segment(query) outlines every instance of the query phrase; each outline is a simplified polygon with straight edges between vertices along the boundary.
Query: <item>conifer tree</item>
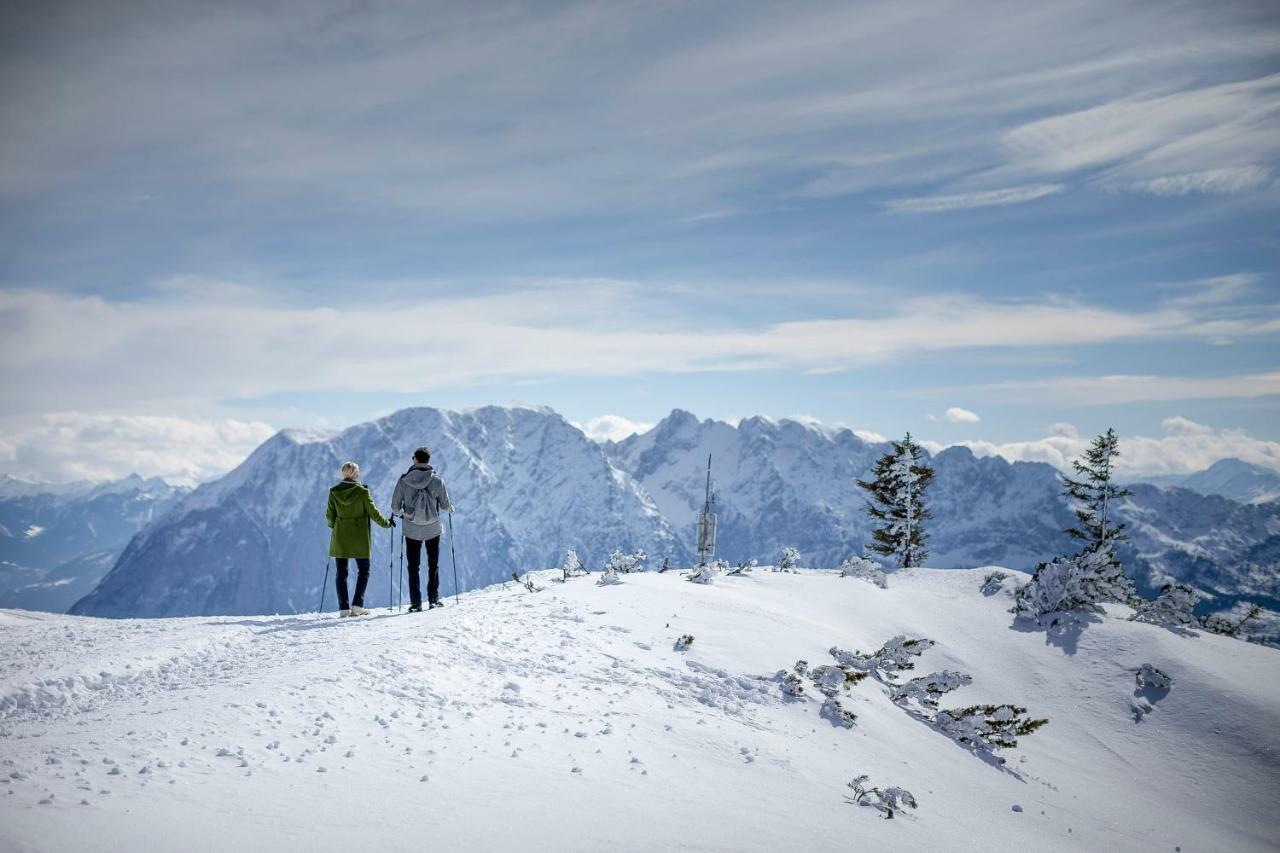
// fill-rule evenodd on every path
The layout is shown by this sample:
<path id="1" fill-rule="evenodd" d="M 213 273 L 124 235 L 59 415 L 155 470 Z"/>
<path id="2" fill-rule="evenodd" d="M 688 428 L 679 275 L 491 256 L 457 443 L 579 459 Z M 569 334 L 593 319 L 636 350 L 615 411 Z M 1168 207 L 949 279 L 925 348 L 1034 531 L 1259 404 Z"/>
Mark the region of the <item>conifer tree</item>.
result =
<path id="1" fill-rule="evenodd" d="M 922 450 L 908 432 L 902 442 L 893 442 L 893 450 L 877 461 L 872 481 L 858 481 L 858 485 L 870 493 L 865 511 L 881 524 L 872 531 L 873 542 L 868 544 L 868 549 L 878 554 L 894 558 L 900 568 L 921 566 L 928 555 L 923 543 L 928 539 L 923 522 L 930 516 L 923 502 L 923 494 L 935 475 L 933 469 L 921 462 Z"/>
<path id="2" fill-rule="evenodd" d="M 1117 500 L 1131 494 L 1128 490 L 1117 485 L 1114 480 L 1114 459 L 1119 456 L 1118 437 L 1110 427 L 1105 434 L 1097 437 L 1083 455 L 1083 459 L 1072 463 L 1078 478 L 1064 477 L 1065 494 L 1076 503 L 1074 509 L 1079 525 L 1066 530 L 1069 535 L 1084 542 L 1086 551 L 1110 551 L 1112 561 L 1118 563 L 1114 557 L 1114 545 L 1129 538 L 1124 533 L 1125 523 L 1115 521 Z"/>

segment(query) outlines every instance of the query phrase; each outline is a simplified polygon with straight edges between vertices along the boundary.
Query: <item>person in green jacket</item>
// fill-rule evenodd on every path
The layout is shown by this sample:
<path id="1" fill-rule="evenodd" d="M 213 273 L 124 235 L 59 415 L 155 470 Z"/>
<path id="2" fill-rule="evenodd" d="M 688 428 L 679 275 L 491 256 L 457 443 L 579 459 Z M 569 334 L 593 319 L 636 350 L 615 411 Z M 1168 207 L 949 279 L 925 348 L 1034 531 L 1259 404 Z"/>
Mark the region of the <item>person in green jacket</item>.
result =
<path id="1" fill-rule="evenodd" d="M 326 514 L 327 522 L 332 531 L 329 554 L 336 562 L 336 583 L 340 617 L 365 615 L 369 612 L 363 608 L 363 597 L 369 579 L 371 543 L 370 521 L 375 522 L 383 528 L 394 527 L 394 522 L 383 517 L 377 508 L 368 487 L 359 482 L 360 472 L 357 463 L 348 460 L 341 468 L 342 481 L 329 490 Z M 358 574 L 354 595 L 349 604 L 347 582 L 349 558 L 356 559 Z"/>

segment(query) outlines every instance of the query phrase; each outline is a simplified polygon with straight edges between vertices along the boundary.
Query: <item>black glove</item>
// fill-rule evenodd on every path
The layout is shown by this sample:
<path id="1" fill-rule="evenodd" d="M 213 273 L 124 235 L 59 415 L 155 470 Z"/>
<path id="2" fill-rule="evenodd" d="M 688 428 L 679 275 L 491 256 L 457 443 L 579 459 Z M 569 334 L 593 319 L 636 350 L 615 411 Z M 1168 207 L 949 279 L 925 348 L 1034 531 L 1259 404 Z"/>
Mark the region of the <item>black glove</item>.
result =
<path id="1" fill-rule="evenodd" d="M 391 528 L 395 528 L 396 526 L 395 520 L 394 516 L 393 516 L 389 518 L 389 527 Z"/>

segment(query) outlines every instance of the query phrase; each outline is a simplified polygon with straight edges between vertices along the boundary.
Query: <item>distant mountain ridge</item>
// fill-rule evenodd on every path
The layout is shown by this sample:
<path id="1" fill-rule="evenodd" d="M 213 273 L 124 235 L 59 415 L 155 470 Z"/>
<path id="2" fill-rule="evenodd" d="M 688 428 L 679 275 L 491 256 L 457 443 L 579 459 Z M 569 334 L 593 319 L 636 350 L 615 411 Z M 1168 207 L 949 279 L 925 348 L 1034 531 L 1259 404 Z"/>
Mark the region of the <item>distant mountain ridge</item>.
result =
<path id="1" fill-rule="evenodd" d="M 647 433 L 598 444 L 549 408 L 492 406 L 461 412 L 411 408 L 331 435 L 284 431 L 263 444 L 237 469 L 183 497 L 169 514 L 139 532 L 98 588 L 75 605 L 73 612 L 112 617 L 309 611 L 319 605 L 328 535 L 323 519 L 324 498 L 342 460 L 356 459 L 383 509 L 413 447 L 426 443 L 458 506 L 455 533 L 460 586 L 465 590 L 508 578 L 513 571 L 558 565 L 566 548 L 573 548 L 596 568 L 613 549 L 645 549 L 654 567 L 665 558 L 684 566 L 693 560 L 693 519 L 701 505 L 708 452 L 719 495 L 719 556 L 771 562 L 784 544 L 799 547 L 804 565 L 831 566 L 864 549 L 870 527 L 857 483 L 889 445 L 866 441 L 850 431 L 755 417 L 731 425 L 675 410 Z M 1182 488 L 1136 485 L 1119 510 L 1134 535 L 1121 554 L 1144 588 L 1150 590 L 1175 577 L 1219 593 L 1280 599 L 1280 502 L 1246 505 Z M 1049 465 L 978 456 L 956 446 L 932 456 L 930 565 L 946 568 L 998 564 L 1024 569 L 1077 547 L 1063 532 L 1073 518 L 1061 492 L 1061 474 Z M 375 528 L 371 603 L 383 605 L 399 566 L 388 567 L 388 534 Z M 446 545 L 442 589 L 453 590 Z"/>
<path id="2" fill-rule="evenodd" d="M 357 459 L 382 511 L 414 448 L 426 443 L 456 505 L 456 555 L 460 587 L 467 589 L 507 579 L 513 570 L 560 564 L 565 548 L 576 547 L 584 559 L 599 564 L 613 547 L 683 558 L 688 556 L 672 530 L 631 478 L 611 463 L 603 449 L 550 409 L 490 407 L 460 412 L 413 408 L 327 436 L 285 431 L 268 440 L 227 476 L 197 488 L 166 518 L 137 536 L 99 587 L 71 612 L 98 615 L 250 614 L 314 609 L 319 603 L 329 535 L 324 519 L 325 498 L 343 460 Z M 389 544 L 396 535 L 373 529 L 373 577 L 369 602 L 386 604 L 388 584 Z M 441 589 L 452 591 L 452 569 L 446 544 Z"/>
<path id="3" fill-rule="evenodd" d="M 34 483 L 0 475 L 0 607 L 63 611 L 94 589 L 135 533 L 164 514 L 189 489 L 172 486 L 159 478 L 143 478 L 134 474 L 120 480 L 100 483 L 86 481 L 63 484 Z"/>
<path id="4" fill-rule="evenodd" d="M 1234 458 L 1226 458 L 1216 462 L 1207 469 L 1184 475 L 1165 475 L 1147 479 L 1154 485 L 1175 485 L 1206 495 L 1217 495 L 1242 503 L 1265 503 L 1280 499 L 1280 473 L 1270 469 Z"/>

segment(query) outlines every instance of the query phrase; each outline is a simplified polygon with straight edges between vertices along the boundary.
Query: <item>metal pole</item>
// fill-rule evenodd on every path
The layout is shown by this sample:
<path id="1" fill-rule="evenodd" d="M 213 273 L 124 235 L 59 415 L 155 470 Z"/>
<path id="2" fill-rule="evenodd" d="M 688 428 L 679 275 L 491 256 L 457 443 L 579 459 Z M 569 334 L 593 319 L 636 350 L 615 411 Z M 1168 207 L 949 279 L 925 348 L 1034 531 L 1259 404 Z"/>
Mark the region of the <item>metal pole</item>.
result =
<path id="1" fill-rule="evenodd" d="M 322 595 L 319 607 L 317 613 L 323 613 L 323 608 L 327 587 L 329 572 L 330 560 L 326 558 L 325 576 L 322 586 Z"/>
<path id="2" fill-rule="evenodd" d="M 400 586 L 399 607 L 403 608 L 403 595 L 405 576 L 405 537 L 402 532 L 400 555 Z"/>
<path id="3" fill-rule="evenodd" d="M 394 526 L 388 528 L 389 534 L 388 576 L 389 584 L 388 594 L 389 610 L 394 610 L 394 593 L 395 589 L 394 578 Z"/>
<path id="4" fill-rule="evenodd" d="M 456 558 L 452 520 L 452 512 L 448 512 L 449 526 L 449 534 L 451 558 L 454 582 L 455 582 L 455 606 L 459 602 L 459 591 L 456 568 Z"/>

